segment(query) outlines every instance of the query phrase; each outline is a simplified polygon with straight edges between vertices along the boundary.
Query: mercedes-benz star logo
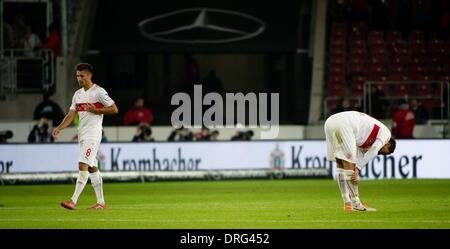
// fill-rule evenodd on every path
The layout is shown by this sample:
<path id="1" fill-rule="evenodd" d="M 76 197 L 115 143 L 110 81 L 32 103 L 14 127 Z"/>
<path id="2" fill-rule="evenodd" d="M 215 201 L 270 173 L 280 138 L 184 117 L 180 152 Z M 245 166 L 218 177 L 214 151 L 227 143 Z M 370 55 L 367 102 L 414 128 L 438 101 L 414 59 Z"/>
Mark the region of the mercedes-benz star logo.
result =
<path id="1" fill-rule="evenodd" d="M 252 38 L 262 33 L 265 29 L 265 24 L 261 19 L 242 13 L 234 11 L 208 8 L 189 8 L 171 12 L 164 14 L 148 18 L 139 22 L 138 27 L 142 35 L 152 40 L 169 43 L 202 43 L 206 44 L 211 43 L 225 43 L 238 41 Z M 195 16 L 193 22 L 183 25 L 178 23 L 185 22 L 191 16 Z"/>

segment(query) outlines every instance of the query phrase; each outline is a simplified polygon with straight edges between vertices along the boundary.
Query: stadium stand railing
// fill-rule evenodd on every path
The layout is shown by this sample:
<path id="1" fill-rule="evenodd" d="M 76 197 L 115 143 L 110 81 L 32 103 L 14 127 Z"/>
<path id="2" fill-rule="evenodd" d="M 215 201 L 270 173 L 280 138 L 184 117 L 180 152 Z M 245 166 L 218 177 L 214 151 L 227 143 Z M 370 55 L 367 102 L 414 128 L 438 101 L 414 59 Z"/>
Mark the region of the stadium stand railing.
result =
<path id="1" fill-rule="evenodd" d="M 404 91 L 409 92 L 411 88 L 406 88 L 402 85 L 411 82 L 440 81 L 446 82 L 450 81 L 450 42 L 441 39 L 431 31 L 419 30 L 413 30 L 406 35 L 397 30 L 368 30 L 369 24 L 364 22 L 342 23 L 332 22 L 330 28 L 328 55 L 328 74 L 324 100 L 323 117 L 328 116 L 329 110 L 333 108 L 339 98 L 346 98 L 358 103 L 364 98 L 363 85 L 369 81 L 400 82 L 395 89 L 390 89 L 399 98 L 404 97 Z M 414 94 L 419 99 L 426 99 L 430 108 L 429 112 L 433 112 L 433 99 L 427 96 L 429 89 L 426 89 L 426 84 L 423 90 L 419 86 Z M 440 114 L 433 118 L 440 118 Z"/>

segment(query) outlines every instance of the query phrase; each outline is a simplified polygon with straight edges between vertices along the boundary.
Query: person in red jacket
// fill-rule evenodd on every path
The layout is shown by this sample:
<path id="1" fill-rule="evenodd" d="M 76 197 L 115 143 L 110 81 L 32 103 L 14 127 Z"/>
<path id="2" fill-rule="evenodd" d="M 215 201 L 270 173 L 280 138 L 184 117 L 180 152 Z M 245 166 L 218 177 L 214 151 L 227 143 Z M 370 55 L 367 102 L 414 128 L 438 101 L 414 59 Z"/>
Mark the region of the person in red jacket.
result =
<path id="1" fill-rule="evenodd" d="M 415 113 L 410 109 L 408 104 L 404 101 L 400 101 L 399 109 L 393 114 L 392 133 L 393 137 L 398 138 L 413 138 L 413 134 L 414 128 L 416 124 L 416 120 Z"/>
<path id="2" fill-rule="evenodd" d="M 144 100 L 143 98 L 139 98 L 135 101 L 135 105 L 131 109 L 127 111 L 124 117 L 124 125 L 137 125 L 141 123 L 145 123 L 151 126 L 153 121 L 153 116 L 152 111 L 144 106 Z"/>
<path id="3" fill-rule="evenodd" d="M 62 48 L 61 40 L 56 23 L 49 24 L 49 28 L 50 34 L 46 42 L 38 46 L 38 48 L 43 49 L 50 49 L 52 50 L 55 57 L 60 57 Z"/>

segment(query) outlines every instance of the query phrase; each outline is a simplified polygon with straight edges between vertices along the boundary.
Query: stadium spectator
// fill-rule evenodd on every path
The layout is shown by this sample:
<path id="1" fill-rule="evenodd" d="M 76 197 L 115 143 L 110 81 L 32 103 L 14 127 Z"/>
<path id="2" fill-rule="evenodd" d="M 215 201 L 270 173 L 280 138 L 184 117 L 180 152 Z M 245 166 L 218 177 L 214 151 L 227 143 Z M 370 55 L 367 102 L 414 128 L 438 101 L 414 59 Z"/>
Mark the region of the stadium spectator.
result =
<path id="1" fill-rule="evenodd" d="M 214 70 L 210 70 L 208 74 L 202 81 L 202 90 L 205 94 L 208 93 L 213 92 L 221 94 L 224 93 L 223 83 L 222 82 L 217 76 L 215 71 Z"/>
<path id="2" fill-rule="evenodd" d="M 412 99 L 409 105 L 411 109 L 414 113 L 416 118 L 416 124 L 424 124 L 428 121 L 429 117 L 429 113 L 425 107 L 416 99 Z"/>
<path id="3" fill-rule="evenodd" d="M 38 120 L 42 118 L 45 118 L 52 121 L 52 125 L 54 126 L 60 123 L 64 117 L 64 114 L 61 108 L 57 103 L 53 101 L 53 93 L 48 92 L 44 94 L 43 101 L 37 105 L 34 111 L 33 119 Z"/>
<path id="4" fill-rule="evenodd" d="M 33 57 L 37 56 L 36 51 L 35 53 L 34 48 L 39 46 L 41 43 L 41 41 L 38 35 L 34 33 L 33 32 L 30 26 L 28 24 L 27 29 L 27 30 L 24 41 L 24 47 L 25 51 L 24 52 L 25 56 L 28 56 Z"/>
<path id="5" fill-rule="evenodd" d="M 184 73 L 182 77 L 181 88 L 182 91 L 191 95 L 192 95 L 193 91 L 193 85 L 197 83 L 199 83 L 200 77 L 200 69 L 197 61 L 192 55 L 188 54 L 187 53 L 184 57 Z"/>
<path id="6" fill-rule="evenodd" d="M 142 123 L 140 124 L 139 124 L 136 130 L 136 134 L 134 136 L 132 140 L 132 142 L 149 142 L 154 141 L 154 138 L 151 137 L 152 133 L 152 130 L 150 126 L 146 123 Z"/>
<path id="7" fill-rule="evenodd" d="M 195 141 L 207 141 L 211 140 L 211 136 L 210 133 L 209 128 L 205 127 L 202 127 L 200 131 L 193 134 Z"/>
<path id="8" fill-rule="evenodd" d="M 148 108 L 144 106 L 144 99 L 142 98 L 137 98 L 134 105 L 130 110 L 129 109 L 126 113 L 123 121 L 124 125 L 137 125 L 141 123 L 145 123 L 150 126 L 152 125 L 153 120 L 153 116 L 152 111 Z"/>
<path id="9" fill-rule="evenodd" d="M 51 136 L 51 132 L 49 130 L 49 120 L 45 118 L 41 118 L 37 124 L 33 126 L 33 128 L 30 132 L 28 138 L 28 142 L 33 143 L 49 143 L 54 142 L 54 138 Z"/>
<path id="10" fill-rule="evenodd" d="M 412 1 L 410 0 L 398 0 L 397 17 L 399 29 L 402 33 L 402 34 L 405 38 L 410 31 L 412 27 L 411 26 L 412 5 Z"/>
<path id="11" fill-rule="evenodd" d="M 351 16 L 352 6 L 349 2 L 349 0 L 336 0 L 330 2 L 330 7 L 332 18 L 333 21 L 339 23 L 350 23 L 351 21 Z"/>
<path id="12" fill-rule="evenodd" d="M 235 135 L 231 138 L 231 140 L 236 141 L 246 141 L 251 140 L 254 135 L 254 132 L 251 130 L 244 131 L 238 130 Z"/>
<path id="13" fill-rule="evenodd" d="M 349 100 L 345 98 L 341 98 L 339 102 L 335 108 L 333 109 L 331 114 L 334 114 L 339 112 L 348 111 L 352 109 Z"/>
<path id="14" fill-rule="evenodd" d="M 8 139 L 11 139 L 13 136 L 13 132 L 10 130 L 3 130 L 5 131 L 0 131 L 0 144 L 3 144 L 8 142 Z"/>
<path id="15" fill-rule="evenodd" d="M 16 48 L 23 48 L 24 44 L 24 42 L 27 30 L 27 27 L 25 19 L 25 15 L 23 13 L 19 13 L 15 15 L 12 27 L 14 35 L 14 42 L 13 47 Z"/>
<path id="16" fill-rule="evenodd" d="M 4 33 L 3 31 L 4 39 L 4 48 L 7 49 L 13 48 L 15 45 L 15 35 L 13 27 L 9 24 L 9 23 L 5 22 L 3 24 Z"/>
<path id="17" fill-rule="evenodd" d="M 393 116 L 392 129 L 392 136 L 396 138 L 413 138 L 413 133 L 416 122 L 416 118 L 414 112 L 410 109 L 408 103 L 407 105 L 406 101 L 402 100 L 399 105 L 398 110 L 394 112 Z"/>
<path id="18" fill-rule="evenodd" d="M 168 138 L 168 141 L 191 141 L 193 140 L 193 136 L 192 132 L 188 129 L 184 127 L 180 127 L 172 131 Z"/>
<path id="19" fill-rule="evenodd" d="M 388 12 L 388 6 L 386 1 L 384 0 L 372 0 L 368 7 L 369 7 L 369 24 L 371 29 L 380 30 L 381 28 L 381 30 L 386 28 Z"/>
<path id="20" fill-rule="evenodd" d="M 218 130 L 215 130 L 211 132 L 210 139 L 212 141 L 216 141 L 218 140 L 219 132 Z"/>
<path id="21" fill-rule="evenodd" d="M 431 7 L 428 2 L 430 1 L 419 0 L 415 0 L 414 2 L 413 0 L 412 17 L 412 23 L 415 29 L 429 29 L 431 25 Z"/>
<path id="22" fill-rule="evenodd" d="M 387 100 L 385 100 L 385 95 L 384 93 L 379 86 L 372 85 L 372 91 L 371 93 L 369 110 L 371 110 L 371 114 L 374 118 L 379 119 L 385 118 L 385 111 L 388 104 Z"/>
<path id="23" fill-rule="evenodd" d="M 50 34 L 46 41 L 42 44 L 36 47 L 36 49 L 51 49 L 55 58 L 61 56 L 62 52 L 62 47 L 60 34 L 58 30 L 58 25 L 55 23 L 51 23 L 49 26 L 49 30 Z"/>
<path id="24" fill-rule="evenodd" d="M 368 1 L 369 0 L 350 0 L 351 6 L 351 10 L 353 21 L 367 21 Z"/>
<path id="25" fill-rule="evenodd" d="M 108 141 L 108 139 L 103 129 L 102 128 L 102 132 L 101 143 L 107 143 Z"/>

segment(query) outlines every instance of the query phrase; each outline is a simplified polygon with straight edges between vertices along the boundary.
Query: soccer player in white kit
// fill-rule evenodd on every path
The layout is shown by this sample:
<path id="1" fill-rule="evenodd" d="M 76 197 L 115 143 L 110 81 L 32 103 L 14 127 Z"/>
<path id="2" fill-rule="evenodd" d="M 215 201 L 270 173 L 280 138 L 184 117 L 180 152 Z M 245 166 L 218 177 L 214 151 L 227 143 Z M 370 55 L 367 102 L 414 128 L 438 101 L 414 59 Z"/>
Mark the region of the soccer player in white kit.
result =
<path id="1" fill-rule="evenodd" d="M 69 209 L 74 209 L 78 199 L 86 184 L 90 177 L 91 183 L 96 193 L 97 203 L 88 209 L 102 209 L 106 208 L 103 193 L 103 183 L 97 167 L 98 163 L 96 157 L 102 135 L 102 123 L 104 114 L 118 114 L 118 109 L 113 100 L 109 97 L 107 92 L 101 87 L 92 82 L 93 67 L 89 64 L 85 63 L 81 63 L 76 66 L 76 75 L 78 83 L 81 88 L 75 92 L 69 111 L 61 123 L 52 132 L 53 137 L 57 138 L 62 130 L 71 124 L 76 112 L 79 116 L 78 137 L 80 152 L 78 161 L 79 165 L 79 174 L 76 183 L 75 191 L 70 201 L 64 201 L 60 203 L 62 207 Z"/>
<path id="2" fill-rule="evenodd" d="M 366 204 L 361 202 L 359 198 L 358 180 L 359 172 L 367 163 L 378 155 L 387 155 L 393 153 L 397 143 L 392 139 L 390 130 L 384 124 L 367 114 L 355 111 L 345 111 L 330 116 L 326 121 L 324 127 L 327 145 L 327 159 L 331 161 L 335 161 L 337 165 L 336 173 L 336 177 L 342 197 L 344 201 L 344 211 L 376 211 L 376 209 L 368 207 Z"/>

